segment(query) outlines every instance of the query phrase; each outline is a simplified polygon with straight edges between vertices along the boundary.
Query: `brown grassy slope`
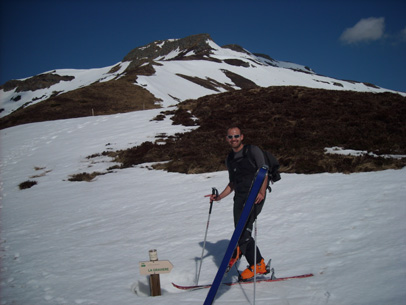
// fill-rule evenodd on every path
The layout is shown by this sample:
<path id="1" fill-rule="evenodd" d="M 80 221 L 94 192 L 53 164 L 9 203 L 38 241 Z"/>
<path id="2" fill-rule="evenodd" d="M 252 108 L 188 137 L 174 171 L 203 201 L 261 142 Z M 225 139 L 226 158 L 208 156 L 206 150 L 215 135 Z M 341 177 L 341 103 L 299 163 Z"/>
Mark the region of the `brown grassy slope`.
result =
<path id="1" fill-rule="evenodd" d="M 368 171 L 402 167 L 406 165 L 406 159 L 398 160 L 364 156 L 360 157 L 329 155 L 324 154 L 324 147 L 338 146 L 359 150 L 365 150 L 379 154 L 406 154 L 406 98 L 396 94 L 386 93 L 377 94 L 315 89 L 300 87 L 285 87 L 254 88 L 207 96 L 179 104 L 173 120 L 191 125 L 190 116 L 186 110 L 191 110 L 193 116 L 197 117 L 199 128 L 191 132 L 168 139 L 166 146 L 149 143 L 114 154 L 124 167 L 145 162 L 172 160 L 161 167 L 171 171 L 186 173 L 197 173 L 223 170 L 225 157 L 229 149 L 224 140 L 225 133 L 228 126 L 235 125 L 241 126 L 245 135 L 245 143 L 252 143 L 270 151 L 280 160 L 282 172 L 310 173 L 325 172 L 343 172 Z"/>
<path id="2" fill-rule="evenodd" d="M 141 87 L 133 85 L 133 81 L 129 78 L 104 82 L 99 82 L 92 85 L 52 97 L 45 101 L 18 110 L 5 117 L 0 119 L 0 129 L 27 123 L 91 116 L 94 112 L 95 115 L 103 115 L 127 112 L 160 107 L 154 103 L 158 100 L 149 92 Z"/>

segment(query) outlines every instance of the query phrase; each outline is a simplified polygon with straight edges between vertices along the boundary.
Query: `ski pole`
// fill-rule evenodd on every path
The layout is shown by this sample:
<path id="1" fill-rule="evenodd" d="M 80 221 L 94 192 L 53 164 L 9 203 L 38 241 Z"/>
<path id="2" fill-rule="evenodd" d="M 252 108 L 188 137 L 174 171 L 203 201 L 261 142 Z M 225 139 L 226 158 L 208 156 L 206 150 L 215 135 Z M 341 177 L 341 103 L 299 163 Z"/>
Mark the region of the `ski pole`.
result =
<path id="1" fill-rule="evenodd" d="M 255 263 L 254 272 L 254 286 L 253 301 L 253 305 L 255 305 L 256 297 L 256 289 L 257 271 L 257 218 L 255 218 L 254 229 L 254 242 L 255 246 L 254 259 Z M 254 208 L 256 214 L 256 205 Z"/>
<path id="2" fill-rule="evenodd" d="M 258 206 L 254 205 L 254 211 L 253 211 L 255 216 L 254 227 L 254 263 L 255 261 L 254 270 L 254 284 L 253 301 L 253 305 L 255 305 L 256 299 L 256 286 L 257 268 L 257 227 L 257 207 Z"/>
<path id="3" fill-rule="evenodd" d="M 200 260 L 200 264 L 196 281 L 196 285 L 198 285 L 199 278 L 202 265 L 203 256 L 205 248 L 207 236 L 209 224 L 210 222 L 210 217 L 212 209 L 213 204 L 213 200 L 210 200 L 210 205 L 208 218 L 204 240 L 201 257 Z M 212 190 L 212 195 L 218 196 L 218 191 L 217 189 L 213 187 Z"/>

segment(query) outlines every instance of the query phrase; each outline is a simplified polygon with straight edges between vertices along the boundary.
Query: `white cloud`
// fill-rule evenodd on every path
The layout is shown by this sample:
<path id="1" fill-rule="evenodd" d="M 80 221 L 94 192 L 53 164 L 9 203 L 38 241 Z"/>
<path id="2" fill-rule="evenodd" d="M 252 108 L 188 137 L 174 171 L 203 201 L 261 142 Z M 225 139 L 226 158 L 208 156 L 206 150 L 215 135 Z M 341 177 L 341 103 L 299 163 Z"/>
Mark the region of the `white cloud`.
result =
<path id="1" fill-rule="evenodd" d="M 370 17 L 371 18 L 362 19 L 356 24 L 352 27 L 345 30 L 340 37 L 340 40 L 345 43 L 348 44 L 378 40 L 384 37 L 385 25 L 385 18 L 383 17 L 378 18 Z"/>

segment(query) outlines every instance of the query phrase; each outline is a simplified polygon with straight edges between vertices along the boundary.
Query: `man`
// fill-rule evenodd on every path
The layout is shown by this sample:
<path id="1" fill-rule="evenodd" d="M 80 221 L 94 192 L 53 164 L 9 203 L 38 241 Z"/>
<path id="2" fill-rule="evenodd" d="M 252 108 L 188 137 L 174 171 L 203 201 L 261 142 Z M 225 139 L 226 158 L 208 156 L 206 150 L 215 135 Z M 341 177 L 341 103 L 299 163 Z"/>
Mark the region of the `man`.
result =
<path id="1" fill-rule="evenodd" d="M 245 202 L 248 197 L 251 185 L 257 171 L 261 167 L 266 163 L 262 152 L 257 146 L 251 145 L 250 147 L 252 159 L 248 156 L 247 152 L 248 146 L 243 145 L 244 136 L 239 127 L 232 127 L 227 130 L 226 140 L 232 149 L 227 159 L 226 163 L 229 174 L 229 182 L 225 189 L 217 197 L 214 195 L 205 195 L 212 200 L 219 201 L 227 196 L 234 191 L 234 206 L 233 210 L 234 216 L 234 223 L 236 227 L 242 212 Z M 249 218 L 238 243 L 238 246 L 229 265 L 229 269 L 239 259 L 241 255 L 245 256 L 249 264 L 248 268 L 240 274 L 240 280 L 247 280 L 254 277 L 254 268 L 257 264 L 256 273 L 261 274 L 266 273 L 266 266 L 259 250 L 255 245 L 255 241 L 252 236 L 253 224 L 257 216 L 261 211 L 264 204 L 268 182 L 267 176 L 256 198 L 254 207 Z M 255 259 L 255 250 L 256 252 L 256 262 Z"/>

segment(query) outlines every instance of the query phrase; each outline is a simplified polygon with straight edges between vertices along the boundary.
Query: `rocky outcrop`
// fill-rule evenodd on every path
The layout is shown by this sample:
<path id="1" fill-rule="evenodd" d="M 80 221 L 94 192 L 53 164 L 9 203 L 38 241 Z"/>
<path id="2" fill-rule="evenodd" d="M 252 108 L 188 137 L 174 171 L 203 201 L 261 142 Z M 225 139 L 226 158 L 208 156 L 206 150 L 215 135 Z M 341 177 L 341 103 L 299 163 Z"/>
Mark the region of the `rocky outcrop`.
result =
<path id="1" fill-rule="evenodd" d="M 180 39 L 164 40 L 159 40 L 142 47 L 138 47 L 129 52 L 123 59 L 123 61 L 132 61 L 127 70 L 131 71 L 146 63 L 151 63 L 155 60 L 168 55 L 169 54 L 174 51 L 180 52 L 174 59 L 178 60 L 185 59 L 203 59 L 204 56 L 209 57 L 211 49 L 210 45 L 208 44 L 208 40 L 212 40 L 209 34 L 197 34 Z"/>
<path id="2" fill-rule="evenodd" d="M 23 80 L 11 80 L 5 83 L 4 85 L 0 86 L 0 89 L 4 89 L 5 92 L 15 89 L 17 91 L 15 92 L 32 91 L 48 88 L 55 84 L 56 84 L 62 81 L 69 81 L 75 78 L 72 76 L 62 76 L 51 72 L 51 73 L 42 74 Z"/>

